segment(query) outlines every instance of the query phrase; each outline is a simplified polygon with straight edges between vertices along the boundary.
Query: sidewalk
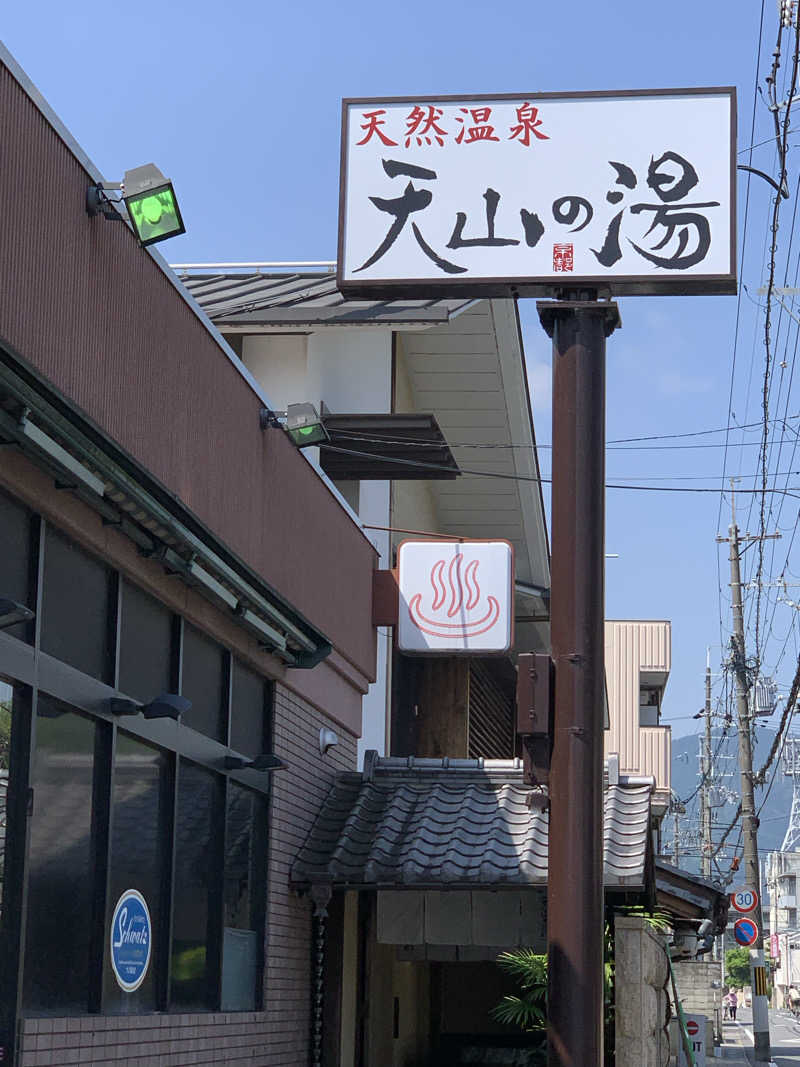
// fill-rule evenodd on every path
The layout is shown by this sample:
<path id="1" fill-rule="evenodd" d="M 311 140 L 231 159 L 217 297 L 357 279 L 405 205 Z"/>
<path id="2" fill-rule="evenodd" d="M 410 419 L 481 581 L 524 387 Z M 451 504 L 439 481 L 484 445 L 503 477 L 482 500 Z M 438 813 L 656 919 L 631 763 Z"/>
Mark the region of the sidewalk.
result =
<path id="1" fill-rule="evenodd" d="M 725 1063 L 727 1067 L 752 1067 L 751 1061 L 746 1058 L 744 1049 L 740 1047 L 730 1046 L 722 1046 L 715 1050 L 719 1053 L 719 1057 L 707 1057 L 707 1063 L 712 1063 L 714 1058 L 719 1058 L 721 1062 Z"/>

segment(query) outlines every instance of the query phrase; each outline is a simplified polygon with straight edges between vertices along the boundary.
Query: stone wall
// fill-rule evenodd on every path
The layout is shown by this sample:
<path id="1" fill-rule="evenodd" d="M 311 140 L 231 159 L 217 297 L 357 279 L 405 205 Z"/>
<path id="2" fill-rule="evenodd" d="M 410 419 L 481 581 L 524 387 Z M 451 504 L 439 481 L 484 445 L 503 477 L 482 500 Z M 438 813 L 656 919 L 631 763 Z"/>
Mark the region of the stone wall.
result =
<path id="1" fill-rule="evenodd" d="M 615 985 L 615 1029 L 616 1067 L 666 1067 L 669 1059 L 669 1040 L 664 1028 L 667 1017 L 668 999 L 666 989 L 668 977 L 668 966 L 664 938 L 640 918 L 617 916 L 614 923 L 616 972 Z"/>

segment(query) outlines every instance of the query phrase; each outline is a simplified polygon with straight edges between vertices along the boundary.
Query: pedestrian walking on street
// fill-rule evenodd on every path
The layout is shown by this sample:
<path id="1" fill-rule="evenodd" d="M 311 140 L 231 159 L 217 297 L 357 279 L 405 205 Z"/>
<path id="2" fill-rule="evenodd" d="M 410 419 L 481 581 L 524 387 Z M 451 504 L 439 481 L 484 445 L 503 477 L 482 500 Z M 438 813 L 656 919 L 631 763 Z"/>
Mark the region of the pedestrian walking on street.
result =
<path id="1" fill-rule="evenodd" d="M 738 1004 L 738 997 L 735 991 L 731 990 L 726 999 L 727 999 L 730 1018 L 734 1021 L 736 1020 L 736 1016 Z"/>
<path id="2" fill-rule="evenodd" d="M 794 986 L 790 986 L 788 993 L 789 1006 L 793 1016 L 797 1018 L 800 1013 L 800 991 Z"/>

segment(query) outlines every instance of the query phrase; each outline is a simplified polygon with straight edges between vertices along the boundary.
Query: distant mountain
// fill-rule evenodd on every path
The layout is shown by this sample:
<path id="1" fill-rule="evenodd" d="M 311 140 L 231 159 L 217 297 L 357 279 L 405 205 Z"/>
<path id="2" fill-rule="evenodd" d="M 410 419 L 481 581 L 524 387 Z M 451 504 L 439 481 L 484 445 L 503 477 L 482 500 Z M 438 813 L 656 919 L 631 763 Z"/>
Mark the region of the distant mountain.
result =
<path id="1" fill-rule="evenodd" d="M 685 870 L 700 871 L 699 828 L 699 734 L 672 739 L 672 789 L 686 804 L 686 814 L 678 816 L 680 864 Z M 723 740 L 715 728 L 712 749 L 714 755 L 715 787 L 712 796 L 712 837 L 716 843 L 733 818 L 740 798 L 740 782 L 738 760 L 738 737 L 733 728 Z M 759 850 L 763 859 L 766 853 L 780 848 L 787 828 L 792 800 L 792 780 L 783 774 L 778 757 L 768 771 L 765 787 L 756 788 L 755 801 L 759 819 Z M 766 728 L 757 728 L 753 759 L 756 772 L 764 765 L 776 733 Z M 726 839 L 725 858 L 717 857 L 721 870 L 728 871 L 736 843 L 741 844 L 739 826 Z M 673 816 L 667 814 L 662 829 L 662 849 L 667 858 L 672 856 Z"/>

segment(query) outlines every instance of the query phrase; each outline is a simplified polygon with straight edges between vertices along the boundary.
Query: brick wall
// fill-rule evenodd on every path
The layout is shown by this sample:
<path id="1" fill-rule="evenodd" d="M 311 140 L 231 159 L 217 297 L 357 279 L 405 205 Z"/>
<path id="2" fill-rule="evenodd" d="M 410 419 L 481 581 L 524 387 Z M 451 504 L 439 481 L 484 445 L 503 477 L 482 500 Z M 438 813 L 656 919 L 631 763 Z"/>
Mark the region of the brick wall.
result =
<path id="1" fill-rule="evenodd" d="M 309 902 L 291 891 L 288 882 L 290 867 L 321 807 L 337 771 L 356 769 L 356 739 L 336 725 L 339 742 L 325 757 L 319 752 L 319 731 L 322 726 L 335 728 L 331 720 L 281 686 L 276 691 L 274 750 L 290 767 L 274 776 L 271 804 L 265 983 L 265 1008 L 264 1012 L 29 1019 L 22 1023 L 19 1067 L 77 1064 L 98 1067 L 189 1067 L 200 1064 L 247 1064 L 251 1067 L 305 1067 L 308 1063 L 311 985 L 311 908 Z"/>
<path id="2" fill-rule="evenodd" d="M 337 772 L 356 769 L 356 739 L 337 727 L 339 744 L 323 757 L 319 750 L 319 729 L 324 726 L 334 726 L 324 716 L 283 687 L 279 687 L 276 696 L 274 752 L 289 764 L 289 770 L 275 774 L 272 804 L 268 898 L 268 934 L 265 987 L 268 1062 L 271 1067 L 301 1067 L 308 1062 L 311 984 L 311 903 L 288 889 L 289 868 L 305 840 Z"/>

